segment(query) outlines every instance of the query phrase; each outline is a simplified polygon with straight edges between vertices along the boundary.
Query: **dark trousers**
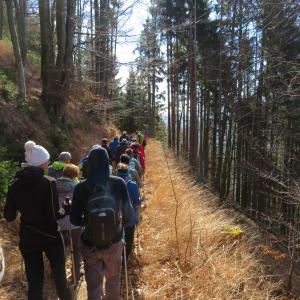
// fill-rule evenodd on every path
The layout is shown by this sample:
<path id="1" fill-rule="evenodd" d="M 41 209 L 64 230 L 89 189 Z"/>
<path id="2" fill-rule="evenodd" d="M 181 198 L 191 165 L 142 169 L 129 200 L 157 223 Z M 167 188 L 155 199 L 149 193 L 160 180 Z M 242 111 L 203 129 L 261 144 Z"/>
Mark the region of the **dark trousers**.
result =
<path id="1" fill-rule="evenodd" d="M 127 258 L 128 258 L 132 251 L 133 244 L 134 238 L 135 226 L 131 227 L 125 228 L 125 234 L 126 250 L 126 254 Z"/>
<path id="2" fill-rule="evenodd" d="M 63 244 L 61 239 L 58 239 L 53 242 L 43 245 L 39 250 L 29 251 L 22 251 L 22 255 L 24 260 L 26 273 L 28 284 L 28 300 L 43 300 L 43 281 L 44 273 L 43 252 L 45 253 L 50 263 L 58 297 L 62 300 L 67 300 L 71 299 L 71 293 L 68 287 L 65 269 L 65 260 Z"/>

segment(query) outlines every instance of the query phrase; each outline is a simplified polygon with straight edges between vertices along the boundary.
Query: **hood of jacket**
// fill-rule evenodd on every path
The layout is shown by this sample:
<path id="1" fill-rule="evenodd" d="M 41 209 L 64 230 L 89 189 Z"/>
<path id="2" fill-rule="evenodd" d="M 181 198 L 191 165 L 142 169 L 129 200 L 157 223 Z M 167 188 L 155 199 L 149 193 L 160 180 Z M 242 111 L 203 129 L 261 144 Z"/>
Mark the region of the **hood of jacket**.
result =
<path id="1" fill-rule="evenodd" d="M 71 179 L 69 178 L 61 177 L 56 180 L 57 188 L 58 193 L 67 193 L 72 192 L 75 186 L 75 182 Z"/>
<path id="2" fill-rule="evenodd" d="M 91 150 L 88 157 L 87 164 L 87 183 L 90 188 L 95 188 L 93 187 L 97 184 L 105 184 L 107 181 L 109 177 L 110 172 L 109 169 L 109 159 L 107 151 L 103 148 L 102 147 L 98 147 Z"/>
<path id="3" fill-rule="evenodd" d="M 25 184 L 30 184 L 40 179 L 44 175 L 44 171 L 42 168 L 33 166 L 28 166 L 23 168 L 17 172 L 15 177 L 18 181 L 20 184 L 27 185 Z"/>

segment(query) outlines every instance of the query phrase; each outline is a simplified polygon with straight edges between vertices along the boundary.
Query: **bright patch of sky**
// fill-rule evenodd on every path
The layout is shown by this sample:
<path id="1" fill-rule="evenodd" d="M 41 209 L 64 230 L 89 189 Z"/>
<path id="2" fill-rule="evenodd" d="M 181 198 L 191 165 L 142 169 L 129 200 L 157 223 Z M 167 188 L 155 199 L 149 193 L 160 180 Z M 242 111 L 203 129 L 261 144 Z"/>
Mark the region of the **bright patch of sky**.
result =
<path id="1" fill-rule="evenodd" d="M 121 79 L 121 83 L 125 83 L 129 73 L 130 67 L 135 67 L 134 60 L 138 56 L 138 52 L 134 53 L 135 49 L 136 49 L 140 34 L 143 29 L 143 25 L 145 22 L 149 14 L 148 9 L 150 5 L 150 0 L 131 0 L 129 1 L 123 1 L 126 2 L 122 10 L 128 7 L 132 7 L 129 11 L 131 12 L 128 17 L 124 18 L 120 25 L 122 26 L 119 30 L 118 42 L 117 47 L 117 60 L 120 64 L 119 71 L 117 78 Z"/>

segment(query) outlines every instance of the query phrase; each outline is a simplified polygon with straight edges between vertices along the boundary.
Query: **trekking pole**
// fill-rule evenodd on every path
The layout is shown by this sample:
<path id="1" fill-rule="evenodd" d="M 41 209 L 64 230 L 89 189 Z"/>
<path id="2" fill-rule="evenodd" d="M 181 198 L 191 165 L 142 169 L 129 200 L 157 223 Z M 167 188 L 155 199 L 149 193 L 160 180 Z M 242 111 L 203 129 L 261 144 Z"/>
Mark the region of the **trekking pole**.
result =
<path id="1" fill-rule="evenodd" d="M 139 240 L 139 226 L 137 223 L 136 228 L 136 232 L 137 246 L 137 256 L 139 259 L 140 254 L 139 247 L 140 249 Z"/>
<path id="2" fill-rule="evenodd" d="M 127 262 L 126 249 L 125 234 L 125 230 L 123 226 L 123 234 L 124 244 L 123 248 L 124 254 L 124 263 L 125 275 L 126 291 L 126 299 L 129 300 L 129 295 L 128 278 Z"/>
<path id="3" fill-rule="evenodd" d="M 77 299 L 76 282 L 75 262 L 74 255 L 74 250 L 72 237 L 71 228 L 71 222 L 69 217 L 69 223 L 68 230 L 70 242 L 70 248 L 71 256 L 72 266 L 73 284 L 73 299 L 75 300 Z M 68 206 L 69 204 L 70 206 L 70 198 L 68 197 L 66 197 L 65 200 Z"/>

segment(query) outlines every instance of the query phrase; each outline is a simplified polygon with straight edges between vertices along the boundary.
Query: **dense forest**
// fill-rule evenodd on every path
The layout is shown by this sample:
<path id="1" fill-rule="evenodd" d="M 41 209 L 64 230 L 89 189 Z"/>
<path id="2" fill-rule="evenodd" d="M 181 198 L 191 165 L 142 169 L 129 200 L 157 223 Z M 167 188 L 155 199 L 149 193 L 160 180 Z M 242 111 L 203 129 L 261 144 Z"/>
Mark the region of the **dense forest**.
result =
<path id="1" fill-rule="evenodd" d="M 200 182 L 207 183 L 218 193 L 221 200 L 241 209 L 249 215 L 276 232 L 293 235 L 299 228 L 300 124 L 299 71 L 300 55 L 300 26 L 299 19 L 300 5 L 298 1 L 265 1 L 221 0 L 214 3 L 203 1 L 157 1 L 153 3 L 152 24 L 159 24 L 160 37 L 166 48 L 168 91 L 168 144 L 176 153 L 189 161 L 192 171 Z"/>
<path id="2" fill-rule="evenodd" d="M 129 5 L 123 0 L 0 0 L 0 39 L 12 42 L 16 71 L 13 76 L 19 92 L 11 97 L 9 83 L 11 75 L 0 69 L 0 90 L 4 102 L 15 101 L 18 105 L 28 102 L 28 86 L 31 80 L 26 72 L 28 61 L 33 59 L 39 67 L 42 88 L 40 99 L 50 120 L 63 128 L 67 126 L 66 109 L 70 101 L 76 102 L 74 95 L 79 86 L 85 90 L 93 101 L 86 109 L 103 123 L 111 121 L 130 132 L 142 127 L 153 135 L 162 129 L 162 119 L 167 115 L 166 131 L 169 148 L 189 162 L 192 172 L 198 181 L 212 188 L 223 202 L 236 207 L 272 230 L 290 236 L 299 231 L 300 121 L 300 79 L 299 74 L 300 54 L 300 1 L 276 0 L 272 1 L 222 0 L 215 1 L 193 0 L 151 0 L 149 4 L 149 14 L 136 46 L 137 59 L 131 63 L 130 73 L 125 86 L 117 78 L 118 70 L 121 65 L 117 57 L 117 45 L 120 37 L 131 37 L 123 28 L 136 2 Z"/>

